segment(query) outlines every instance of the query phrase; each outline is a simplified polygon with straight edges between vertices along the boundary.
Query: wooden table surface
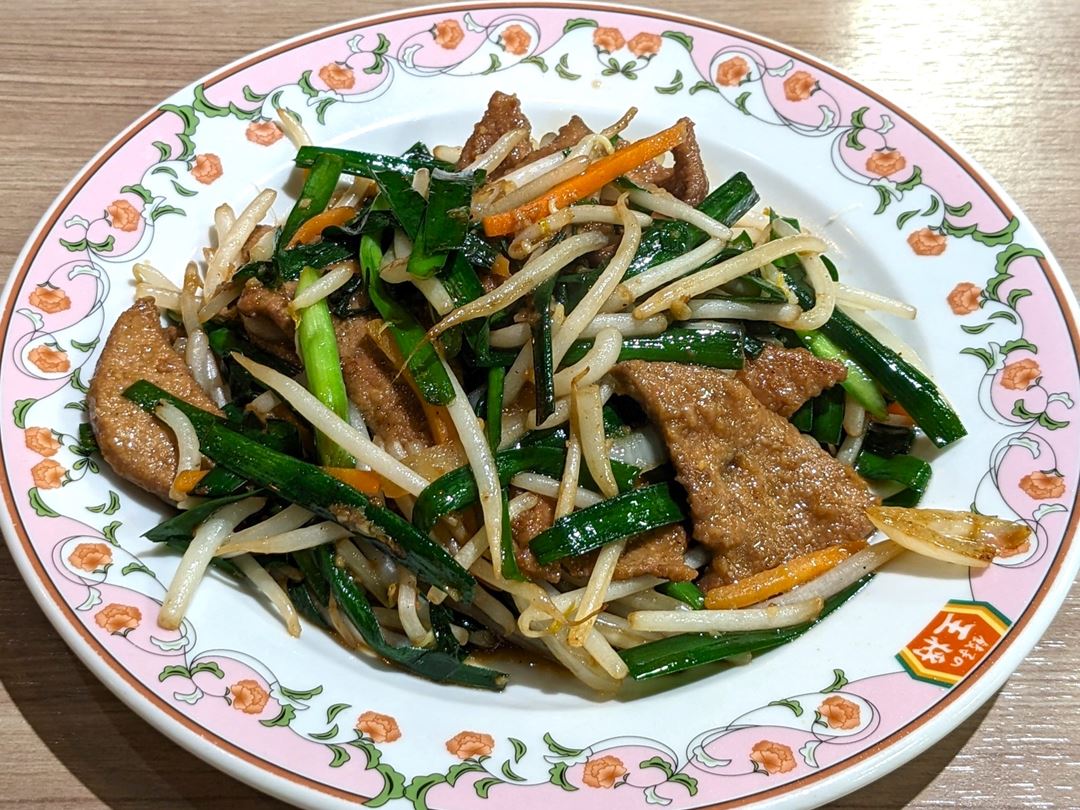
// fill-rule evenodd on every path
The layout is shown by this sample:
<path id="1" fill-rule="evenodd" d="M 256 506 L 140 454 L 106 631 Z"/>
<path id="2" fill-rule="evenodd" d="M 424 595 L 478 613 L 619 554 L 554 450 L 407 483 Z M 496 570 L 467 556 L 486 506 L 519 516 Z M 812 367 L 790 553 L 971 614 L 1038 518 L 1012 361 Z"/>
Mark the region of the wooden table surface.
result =
<path id="1" fill-rule="evenodd" d="M 955 140 L 1009 190 L 1065 264 L 1074 289 L 1080 286 L 1077 186 L 1080 164 L 1075 125 L 1079 102 L 1074 55 L 1080 48 L 1080 17 L 1074 0 L 895 3 L 843 0 L 786 3 L 673 0 L 666 7 L 714 19 L 786 42 L 831 62 Z M 116 132 L 172 92 L 250 51 L 330 23 L 409 4 L 380 2 L 345 5 L 259 0 L 168 2 L 164 0 L 48 0 L 36 3 L 5 3 L 0 18 L 0 271 L 5 276 L 39 216 L 74 173 Z M 0 551 L 0 806 L 16 808 L 272 807 L 281 806 L 214 770 L 168 741 L 121 704 L 73 657 L 36 606 L 3 547 Z M 1079 807 L 1080 798 L 1080 588 L 1076 587 L 1044 637 L 996 697 L 934 748 L 880 781 L 835 803 L 837 807 Z"/>

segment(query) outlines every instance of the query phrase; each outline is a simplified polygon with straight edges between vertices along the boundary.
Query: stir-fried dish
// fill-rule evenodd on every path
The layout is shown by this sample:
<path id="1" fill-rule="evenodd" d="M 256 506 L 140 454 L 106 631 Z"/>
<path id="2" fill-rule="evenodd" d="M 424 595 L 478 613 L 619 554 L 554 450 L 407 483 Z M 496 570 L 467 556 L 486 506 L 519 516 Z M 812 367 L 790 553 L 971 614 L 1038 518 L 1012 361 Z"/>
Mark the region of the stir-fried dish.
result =
<path id="1" fill-rule="evenodd" d="M 625 135 L 636 111 L 597 131 L 579 117 L 538 138 L 515 96 L 496 93 L 463 147 L 414 145 L 399 156 L 312 145 L 296 119 L 282 110 L 280 126 L 295 143 L 304 187 L 286 219 L 273 222 L 274 189 L 262 191 L 240 214 L 224 204 L 214 214 L 215 243 L 188 266 L 180 287 L 151 265 L 136 265 L 136 303 L 120 316 L 98 361 L 88 400 L 91 424 L 102 455 L 118 474 L 180 509 L 145 535 L 183 554 L 157 619 L 164 628 L 178 628 L 208 570 L 250 581 L 298 636 L 301 616 L 341 641 L 431 680 L 500 690 L 508 679 L 473 656 L 509 644 L 555 660 L 597 691 L 716 662 L 735 664 L 796 638 L 856 593 L 877 568 L 906 549 L 958 564 L 979 567 L 1022 546 L 1029 529 L 982 515 L 916 508 L 932 471 L 912 450 L 918 437 L 942 448 L 963 437 L 965 429 L 915 353 L 875 317 L 915 318 L 908 304 L 844 283 L 824 240 L 776 210 L 741 172 L 711 186 L 690 120 L 636 140 Z"/>

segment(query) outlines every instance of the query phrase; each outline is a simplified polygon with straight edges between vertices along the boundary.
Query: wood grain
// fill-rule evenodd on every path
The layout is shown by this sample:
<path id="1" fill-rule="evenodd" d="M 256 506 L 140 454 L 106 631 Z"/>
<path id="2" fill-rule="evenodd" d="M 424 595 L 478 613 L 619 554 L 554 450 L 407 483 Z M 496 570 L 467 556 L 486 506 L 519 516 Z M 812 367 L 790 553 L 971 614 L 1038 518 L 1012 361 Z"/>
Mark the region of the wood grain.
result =
<path id="1" fill-rule="evenodd" d="M 1080 45 L 1080 19 L 1073 0 L 897 3 L 821 0 L 791 4 L 676 0 L 667 8 L 712 18 L 780 40 L 830 61 L 952 138 L 1009 190 L 1065 263 L 1074 289 L 1080 284 L 1075 196 L 1080 164 L 1073 126 L 1077 108 L 1073 60 Z M 85 161 L 125 125 L 176 89 L 257 48 L 353 15 L 406 6 L 402 3 L 323 4 L 260 0 L 165 2 L 51 0 L 37 3 L 5 4 L 0 17 L 0 189 L 0 267 L 6 272 L 40 214 Z M 0 557 L 0 803 L 13 808 L 281 807 L 182 751 L 126 709 L 81 666 L 49 625 L 15 572 L 5 547 Z M 839 801 L 835 807 L 1077 807 L 1080 801 L 1080 591 L 1077 587 L 1044 637 L 997 696 L 937 746 L 885 778 Z"/>

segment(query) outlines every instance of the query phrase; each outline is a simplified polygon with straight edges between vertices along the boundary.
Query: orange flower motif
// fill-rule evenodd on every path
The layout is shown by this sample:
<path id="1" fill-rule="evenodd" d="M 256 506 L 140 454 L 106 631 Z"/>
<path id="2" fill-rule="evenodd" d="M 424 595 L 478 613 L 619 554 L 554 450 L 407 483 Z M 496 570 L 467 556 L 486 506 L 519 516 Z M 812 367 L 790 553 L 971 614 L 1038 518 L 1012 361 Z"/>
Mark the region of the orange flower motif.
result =
<path id="1" fill-rule="evenodd" d="M 808 72 L 800 70 L 792 74 L 784 81 L 783 85 L 785 96 L 788 101 L 795 102 L 805 100 L 809 98 L 816 88 L 817 82 L 815 78 Z"/>
<path id="2" fill-rule="evenodd" d="M 459 23 L 453 19 L 449 19 L 438 22 L 434 27 L 433 30 L 434 41 L 444 49 L 453 50 L 464 40 L 464 33 Z"/>
<path id="3" fill-rule="evenodd" d="M 885 148 L 880 150 L 875 150 L 866 161 L 866 170 L 872 174 L 883 177 L 899 172 L 906 167 L 907 161 L 903 154 L 895 149 Z"/>
<path id="4" fill-rule="evenodd" d="M 834 695 L 825 699 L 820 705 L 818 711 L 830 728 L 845 730 L 852 730 L 858 727 L 862 721 L 860 717 L 861 711 L 859 705 L 838 695 Z"/>
<path id="5" fill-rule="evenodd" d="M 210 153 L 195 155 L 194 164 L 190 170 L 192 177 L 197 181 L 205 185 L 209 185 L 219 178 L 223 173 L 221 160 L 217 155 Z"/>
<path id="6" fill-rule="evenodd" d="M 269 695 L 265 689 L 256 681 L 252 679 L 242 679 L 228 688 L 232 701 L 232 708 L 247 714 L 260 714 L 268 703 Z"/>
<path id="7" fill-rule="evenodd" d="M 46 345 L 40 345 L 28 352 L 28 360 L 44 373 L 62 373 L 70 370 L 70 363 L 66 352 Z"/>
<path id="8" fill-rule="evenodd" d="M 114 201 L 105 208 L 109 216 L 111 226 L 118 230 L 128 232 L 137 230 L 142 215 L 132 204 L 125 200 L 119 199 Z"/>
<path id="9" fill-rule="evenodd" d="M 582 779 L 587 786 L 594 788 L 612 788 L 615 784 L 627 771 L 622 761 L 616 757 L 608 755 L 598 758 L 588 760 L 584 769 Z"/>
<path id="10" fill-rule="evenodd" d="M 50 429 L 42 427 L 30 427 L 25 430 L 25 444 L 28 449 L 41 455 L 47 457 L 54 456 L 62 446 Z"/>
<path id="11" fill-rule="evenodd" d="M 59 488 L 63 485 L 67 470 L 59 463 L 51 459 L 45 459 L 32 467 L 31 472 L 34 485 L 40 489 L 54 489 Z"/>
<path id="12" fill-rule="evenodd" d="M 747 61 L 742 56 L 735 56 L 721 63 L 717 69 L 716 80 L 718 85 L 730 87 L 738 86 L 749 73 L 750 67 Z"/>
<path id="13" fill-rule="evenodd" d="M 71 305 L 70 299 L 62 289 L 39 285 L 30 294 L 28 299 L 30 304 L 44 312 L 52 314 L 69 309 Z"/>
<path id="14" fill-rule="evenodd" d="M 1035 471 L 1023 477 L 1019 483 L 1020 489 L 1033 499 L 1044 500 L 1062 497 L 1065 492 L 1065 478 L 1056 474 L 1050 474 L 1040 471 Z"/>
<path id="15" fill-rule="evenodd" d="M 641 32 L 632 37 L 627 44 L 628 48 L 634 56 L 641 58 L 650 58 L 658 53 L 661 47 L 662 41 L 660 36 L 652 33 Z"/>
<path id="16" fill-rule="evenodd" d="M 753 745 L 750 755 L 750 759 L 758 764 L 769 774 L 786 773 L 794 769 L 796 764 L 791 748 L 783 744 L 766 740 L 762 740 Z"/>
<path id="17" fill-rule="evenodd" d="M 945 236 L 927 228 L 912 232 L 908 237 L 907 242 L 915 253 L 922 256 L 939 255 L 945 251 L 947 241 Z"/>
<path id="18" fill-rule="evenodd" d="M 282 138 L 283 133 L 279 126 L 272 121 L 265 121 L 251 122 L 246 129 L 245 136 L 250 142 L 263 146 L 268 146 L 273 144 Z"/>
<path id="19" fill-rule="evenodd" d="M 966 315 L 978 310 L 980 306 L 981 288 L 970 282 L 962 282 L 955 287 L 947 297 L 947 302 L 955 315 Z M 909 237 L 909 245 L 911 242 L 911 237 Z"/>
<path id="20" fill-rule="evenodd" d="M 523 28 L 520 25 L 514 24 L 504 28 L 500 35 L 500 39 L 502 46 L 506 52 L 516 56 L 524 55 L 528 50 L 531 44 L 531 35 Z"/>
<path id="21" fill-rule="evenodd" d="M 402 736 L 397 722 L 393 717 L 372 711 L 367 711 L 359 716 L 355 729 L 376 743 L 384 743 L 396 741 Z"/>
<path id="22" fill-rule="evenodd" d="M 112 603 L 103 608 L 95 614 L 95 622 L 111 634 L 125 635 L 139 626 L 142 617 L 139 609 L 133 606 Z"/>
<path id="23" fill-rule="evenodd" d="M 453 755 L 463 760 L 491 755 L 495 745 L 494 739 L 488 734 L 470 731 L 462 731 L 446 742 L 446 749 Z"/>
<path id="24" fill-rule="evenodd" d="M 352 69 L 345 65 L 335 62 L 325 65 L 320 69 L 318 74 L 320 78 L 330 89 L 339 91 L 352 89 L 355 84 L 355 75 Z"/>
<path id="25" fill-rule="evenodd" d="M 1001 378 L 1001 384 L 1004 388 L 1012 390 L 1025 390 L 1041 376 L 1041 370 L 1037 362 L 1033 359 L 1027 358 L 1005 366 Z"/>
<path id="26" fill-rule="evenodd" d="M 111 563 L 112 559 L 112 551 L 109 545 L 105 543 L 79 543 L 67 559 L 74 567 L 87 572 L 94 572 Z"/>
<path id="27" fill-rule="evenodd" d="M 593 43 L 601 52 L 611 53 L 620 49 L 626 44 L 625 38 L 619 29 L 612 27 L 599 27 L 594 31 L 593 38 Z"/>

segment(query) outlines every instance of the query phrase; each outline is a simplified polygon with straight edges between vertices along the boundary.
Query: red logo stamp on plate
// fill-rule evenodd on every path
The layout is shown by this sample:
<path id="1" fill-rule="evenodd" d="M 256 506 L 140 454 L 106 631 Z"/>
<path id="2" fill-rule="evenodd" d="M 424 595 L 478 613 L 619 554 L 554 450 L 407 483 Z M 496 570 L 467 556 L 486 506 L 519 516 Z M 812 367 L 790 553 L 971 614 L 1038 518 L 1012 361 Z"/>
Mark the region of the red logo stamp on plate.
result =
<path id="1" fill-rule="evenodd" d="M 949 688 L 958 683 L 982 661 L 1005 634 L 1012 622 L 988 603 L 976 601 L 951 600 L 936 615 L 896 656 L 906 671 L 915 679 Z"/>

